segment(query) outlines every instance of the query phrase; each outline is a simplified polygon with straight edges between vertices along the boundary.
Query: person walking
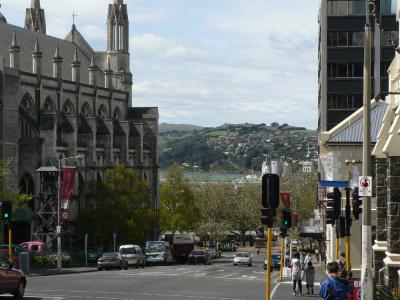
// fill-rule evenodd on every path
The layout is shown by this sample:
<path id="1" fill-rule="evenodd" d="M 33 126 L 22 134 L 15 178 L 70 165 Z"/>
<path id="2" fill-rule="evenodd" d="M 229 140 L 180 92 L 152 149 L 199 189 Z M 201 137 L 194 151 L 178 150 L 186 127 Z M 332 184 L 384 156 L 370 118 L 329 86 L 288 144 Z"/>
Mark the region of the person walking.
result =
<path id="1" fill-rule="evenodd" d="M 315 270 L 311 261 L 309 261 L 305 270 L 304 271 L 305 279 L 306 283 L 307 293 L 309 295 L 311 289 L 311 294 L 314 294 L 314 288 L 313 290 L 314 285 L 315 275 Z"/>
<path id="2" fill-rule="evenodd" d="M 297 251 L 297 253 L 295 253 L 293 258 L 291 262 L 292 270 L 293 292 L 293 296 L 302 295 L 302 266 L 300 260 L 300 255 Z M 296 288 L 297 285 L 297 290 Z"/>
<path id="3" fill-rule="evenodd" d="M 340 277 L 339 271 L 339 267 L 337 262 L 331 262 L 327 264 L 327 270 L 328 276 L 321 284 L 319 295 L 325 300 L 348 300 L 348 293 L 353 292 L 354 288 L 348 281 Z"/>
<path id="4" fill-rule="evenodd" d="M 343 252 L 341 252 L 338 261 L 338 272 L 340 277 L 344 279 L 346 279 L 347 275 L 346 266 L 346 260 L 345 253 Z"/>
<path id="5" fill-rule="evenodd" d="M 311 257 L 310 252 L 307 252 L 307 253 L 304 259 L 304 267 L 307 268 L 308 262 L 312 261 L 311 260 Z"/>

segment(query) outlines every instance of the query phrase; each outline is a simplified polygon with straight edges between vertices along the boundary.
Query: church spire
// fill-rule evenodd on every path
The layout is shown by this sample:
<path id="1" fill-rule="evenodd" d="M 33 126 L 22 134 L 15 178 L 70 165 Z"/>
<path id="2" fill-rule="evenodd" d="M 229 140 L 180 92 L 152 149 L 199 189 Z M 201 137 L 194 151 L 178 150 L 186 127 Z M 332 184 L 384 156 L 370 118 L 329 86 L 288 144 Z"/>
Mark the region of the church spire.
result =
<path id="1" fill-rule="evenodd" d="M 129 53 L 129 20 L 128 16 L 127 5 L 121 0 L 113 0 L 113 4 L 109 4 L 108 17 L 107 21 L 108 25 L 108 44 L 107 42 L 108 51 L 113 51 L 123 53 Z"/>
<path id="2" fill-rule="evenodd" d="M 7 23 L 7 21 L 5 17 L 1 14 L 1 11 L 0 14 L 0 22 Z M 1 9 L 1 5 L 0 3 L 0 7 Z"/>
<path id="3" fill-rule="evenodd" d="M 31 3 L 30 8 L 26 8 L 25 28 L 32 31 L 39 32 L 46 34 L 46 26 L 44 10 L 42 9 L 41 8 L 40 4 L 40 0 L 31 0 Z"/>

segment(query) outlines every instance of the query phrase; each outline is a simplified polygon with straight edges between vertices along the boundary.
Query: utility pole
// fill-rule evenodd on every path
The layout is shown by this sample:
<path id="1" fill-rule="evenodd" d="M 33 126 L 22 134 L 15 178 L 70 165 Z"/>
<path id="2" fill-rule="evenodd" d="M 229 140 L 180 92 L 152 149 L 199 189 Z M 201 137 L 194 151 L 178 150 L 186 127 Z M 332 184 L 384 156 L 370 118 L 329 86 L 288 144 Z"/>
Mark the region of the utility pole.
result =
<path id="1" fill-rule="evenodd" d="M 366 18 L 364 44 L 364 61 L 363 94 L 363 153 L 362 172 L 363 176 L 371 176 L 371 156 L 371 109 L 370 105 L 371 97 L 371 39 L 370 12 L 369 1 L 365 0 Z M 372 246 L 371 237 L 372 233 L 371 228 L 371 197 L 364 197 L 363 202 L 362 227 L 362 267 L 361 271 L 362 293 L 362 300 L 373 300 L 373 295 L 372 261 Z"/>

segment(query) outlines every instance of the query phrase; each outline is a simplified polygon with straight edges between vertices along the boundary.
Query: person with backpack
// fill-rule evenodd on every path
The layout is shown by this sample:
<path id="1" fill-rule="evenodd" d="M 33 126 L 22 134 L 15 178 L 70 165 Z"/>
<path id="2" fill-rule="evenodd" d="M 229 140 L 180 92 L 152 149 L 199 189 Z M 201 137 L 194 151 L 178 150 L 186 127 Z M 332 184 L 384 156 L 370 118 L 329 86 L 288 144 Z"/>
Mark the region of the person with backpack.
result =
<path id="1" fill-rule="evenodd" d="M 293 290 L 293 296 L 302 295 L 302 266 L 300 260 L 300 255 L 297 251 L 297 253 L 295 253 L 291 262 L 292 270 Z M 298 286 L 298 289 L 296 289 L 296 286 Z"/>
<path id="2" fill-rule="evenodd" d="M 307 268 L 304 271 L 305 278 L 307 291 L 307 294 L 310 294 L 310 290 L 311 290 L 311 294 L 314 294 L 314 288 L 313 290 L 314 285 L 315 275 L 315 270 L 313 266 L 311 261 L 310 260 L 307 264 Z"/>
<path id="3" fill-rule="evenodd" d="M 327 264 L 327 269 L 328 277 L 322 282 L 319 295 L 325 300 L 348 300 L 348 293 L 353 291 L 354 287 L 350 284 L 344 279 L 340 277 L 339 271 L 339 267 L 337 262 L 331 262 Z"/>

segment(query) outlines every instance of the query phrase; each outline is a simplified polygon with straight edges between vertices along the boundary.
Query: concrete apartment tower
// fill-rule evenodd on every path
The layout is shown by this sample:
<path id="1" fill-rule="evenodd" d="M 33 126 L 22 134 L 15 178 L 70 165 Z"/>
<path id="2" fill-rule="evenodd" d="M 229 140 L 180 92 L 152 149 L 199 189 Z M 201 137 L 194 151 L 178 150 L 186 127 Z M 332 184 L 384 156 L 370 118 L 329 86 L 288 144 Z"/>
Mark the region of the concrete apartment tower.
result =
<path id="1" fill-rule="evenodd" d="M 46 34 L 46 27 L 45 14 L 43 9 L 41 9 L 40 2 L 40 0 L 31 0 L 31 3 L 30 8 L 26 8 L 25 29 Z"/>

